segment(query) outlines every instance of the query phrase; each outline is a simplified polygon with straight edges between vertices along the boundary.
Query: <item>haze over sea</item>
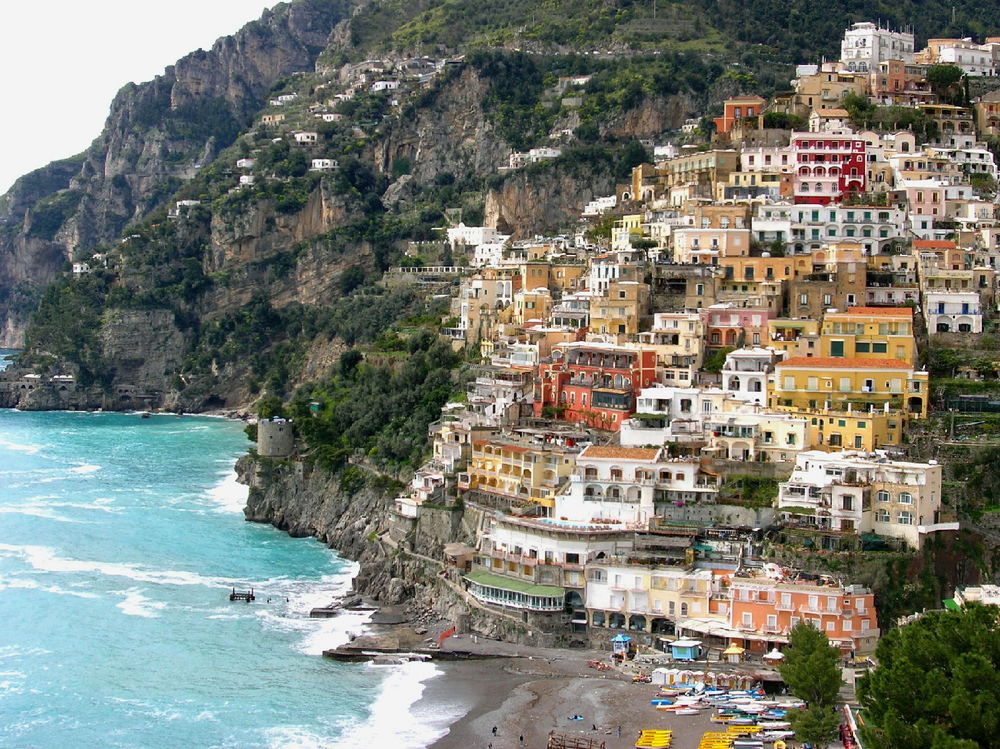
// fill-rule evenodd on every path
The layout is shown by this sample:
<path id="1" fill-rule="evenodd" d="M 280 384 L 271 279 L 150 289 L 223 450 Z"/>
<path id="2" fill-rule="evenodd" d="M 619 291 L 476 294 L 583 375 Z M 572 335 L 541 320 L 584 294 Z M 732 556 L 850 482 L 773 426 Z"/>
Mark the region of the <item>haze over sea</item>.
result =
<path id="1" fill-rule="evenodd" d="M 246 523 L 241 513 L 247 490 L 236 482 L 232 464 L 248 445 L 241 424 L 220 419 L 158 415 L 142 420 L 135 414 L 50 412 L 0 411 L 0 747 L 355 747 L 391 740 L 394 747 L 424 747 L 445 732 L 453 710 L 415 716 L 411 709 L 437 668 L 427 662 L 385 667 L 330 662 L 318 656 L 364 626 L 366 615 L 350 613 L 328 620 L 309 620 L 308 611 L 347 589 L 355 567 L 316 541 L 292 538 L 268 526 Z M 256 603 L 229 603 L 228 594 L 231 587 L 256 589 Z"/>

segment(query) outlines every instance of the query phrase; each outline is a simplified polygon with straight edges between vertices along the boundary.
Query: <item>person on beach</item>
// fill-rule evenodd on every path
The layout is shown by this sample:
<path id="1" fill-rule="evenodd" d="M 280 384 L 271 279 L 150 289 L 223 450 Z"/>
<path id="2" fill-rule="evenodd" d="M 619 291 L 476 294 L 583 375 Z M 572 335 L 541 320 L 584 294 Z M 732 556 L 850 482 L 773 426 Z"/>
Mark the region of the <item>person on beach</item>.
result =
<path id="1" fill-rule="evenodd" d="M 495 738 L 497 735 L 498 728 L 497 726 L 493 726 L 492 729 L 492 733 Z"/>

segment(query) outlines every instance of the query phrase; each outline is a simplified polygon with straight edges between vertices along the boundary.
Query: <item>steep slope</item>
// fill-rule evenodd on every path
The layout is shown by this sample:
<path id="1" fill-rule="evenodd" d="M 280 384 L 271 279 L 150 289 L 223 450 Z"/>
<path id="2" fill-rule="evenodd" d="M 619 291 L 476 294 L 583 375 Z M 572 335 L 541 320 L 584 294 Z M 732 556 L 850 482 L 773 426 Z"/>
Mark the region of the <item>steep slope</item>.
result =
<path id="1" fill-rule="evenodd" d="M 204 164 L 208 163 L 247 126 L 269 90 L 283 77 L 311 67 L 336 23 L 342 19 L 349 4 L 345 1 L 297 0 L 267 12 L 235 34 L 218 40 L 210 51 L 197 51 L 183 58 L 151 82 L 125 85 L 114 98 L 104 130 L 85 153 L 73 159 L 54 163 L 20 179 L 0 202 L 0 345 L 15 346 L 23 342 L 23 325 L 40 289 L 50 283 L 76 251 L 86 251 L 115 238 L 128 223 L 141 219 L 157 208 Z"/>

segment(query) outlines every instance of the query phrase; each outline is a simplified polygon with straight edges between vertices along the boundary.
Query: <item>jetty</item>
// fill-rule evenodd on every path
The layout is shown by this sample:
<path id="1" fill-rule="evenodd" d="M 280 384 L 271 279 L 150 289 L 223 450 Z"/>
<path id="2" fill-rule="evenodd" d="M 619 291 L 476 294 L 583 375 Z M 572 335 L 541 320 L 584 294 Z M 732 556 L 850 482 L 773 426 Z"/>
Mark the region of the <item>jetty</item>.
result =
<path id="1" fill-rule="evenodd" d="M 252 602 L 256 599 L 253 588 L 245 592 L 237 592 L 234 587 L 229 597 L 230 602 L 237 601 Z"/>

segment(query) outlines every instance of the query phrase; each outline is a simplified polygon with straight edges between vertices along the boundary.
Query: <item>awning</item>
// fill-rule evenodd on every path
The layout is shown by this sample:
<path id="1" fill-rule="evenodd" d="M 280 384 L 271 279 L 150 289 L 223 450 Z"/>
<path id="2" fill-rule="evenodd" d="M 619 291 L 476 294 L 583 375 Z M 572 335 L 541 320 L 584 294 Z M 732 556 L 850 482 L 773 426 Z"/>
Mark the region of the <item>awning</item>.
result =
<path id="1" fill-rule="evenodd" d="M 702 644 L 700 640 L 686 639 L 680 639 L 672 642 L 671 647 L 689 648 L 696 647 L 700 646 Z"/>
<path id="2" fill-rule="evenodd" d="M 944 599 L 943 604 L 945 609 L 951 611 L 961 611 L 960 605 L 953 599 Z"/>
<path id="3" fill-rule="evenodd" d="M 477 584 L 532 596 L 551 597 L 560 597 L 565 595 L 565 589 L 561 587 L 536 585 L 531 583 L 501 576 L 482 570 L 474 570 L 464 577 L 470 581 Z"/>
<path id="4" fill-rule="evenodd" d="M 745 651 L 745 649 L 741 647 L 734 644 L 731 644 L 727 649 L 723 651 L 722 655 L 742 655 Z"/>

